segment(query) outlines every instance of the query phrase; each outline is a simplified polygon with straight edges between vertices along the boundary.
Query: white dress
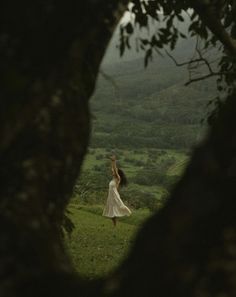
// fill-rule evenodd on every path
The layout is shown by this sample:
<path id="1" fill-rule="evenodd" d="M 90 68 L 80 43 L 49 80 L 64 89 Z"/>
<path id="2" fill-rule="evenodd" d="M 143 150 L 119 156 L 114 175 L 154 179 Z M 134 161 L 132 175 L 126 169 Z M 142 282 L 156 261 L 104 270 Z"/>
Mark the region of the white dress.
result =
<path id="1" fill-rule="evenodd" d="M 114 217 L 129 216 L 131 213 L 130 209 L 125 205 L 121 199 L 116 186 L 116 182 L 114 179 L 110 181 L 109 185 L 109 189 L 107 201 L 103 211 L 103 216 L 109 217 L 110 218 Z"/>

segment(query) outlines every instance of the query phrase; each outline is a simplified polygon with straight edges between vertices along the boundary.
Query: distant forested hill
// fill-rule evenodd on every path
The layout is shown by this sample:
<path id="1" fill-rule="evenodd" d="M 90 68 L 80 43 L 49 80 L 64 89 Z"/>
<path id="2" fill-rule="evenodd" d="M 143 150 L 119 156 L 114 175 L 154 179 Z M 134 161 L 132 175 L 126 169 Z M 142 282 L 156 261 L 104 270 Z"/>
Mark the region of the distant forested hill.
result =
<path id="1" fill-rule="evenodd" d="M 213 80 L 207 80 L 192 84 L 187 87 L 183 85 L 188 81 L 188 73 L 185 68 L 176 67 L 172 60 L 168 57 L 156 56 L 146 69 L 144 69 L 144 60 L 141 54 L 132 49 L 124 59 L 117 59 L 118 51 L 114 48 L 117 38 L 112 43 L 108 53 L 109 58 L 105 57 L 97 84 L 96 91 L 91 101 L 91 110 L 93 118 L 90 148 L 83 165 L 83 170 L 73 196 L 73 203 L 78 204 L 102 205 L 107 197 L 107 186 L 111 177 L 109 157 L 113 150 L 118 159 L 118 166 L 124 169 L 129 182 L 128 187 L 121 190 L 122 199 L 133 209 L 148 208 L 152 211 L 158 209 L 164 205 L 170 190 L 184 170 L 188 162 L 191 147 L 202 135 L 206 129 L 206 124 L 201 124 L 202 119 L 206 119 L 208 110 L 207 103 L 216 96 L 214 82 Z M 172 53 L 179 62 L 187 61 L 193 54 L 194 40 L 185 40 L 180 43 L 178 48 Z"/>
<path id="2" fill-rule="evenodd" d="M 97 84 L 97 89 L 91 102 L 92 112 L 94 116 L 91 143 L 91 147 L 122 148 L 138 148 L 187 149 L 192 145 L 200 138 L 205 126 L 200 122 L 207 117 L 207 104 L 215 95 L 214 81 L 208 80 L 202 81 L 187 86 L 183 86 L 188 79 L 188 74 L 185 68 L 176 67 L 173 62 L 169 58 L 157 56 L 146 70 L 143 65 L 143 59 L 139 58 L 124 62 L 104 64 L 102 71 Z M 179 60 L 185 60 L 191 51 L 191 45 L 183 43 L 181 48 L 175 53 Z"/>

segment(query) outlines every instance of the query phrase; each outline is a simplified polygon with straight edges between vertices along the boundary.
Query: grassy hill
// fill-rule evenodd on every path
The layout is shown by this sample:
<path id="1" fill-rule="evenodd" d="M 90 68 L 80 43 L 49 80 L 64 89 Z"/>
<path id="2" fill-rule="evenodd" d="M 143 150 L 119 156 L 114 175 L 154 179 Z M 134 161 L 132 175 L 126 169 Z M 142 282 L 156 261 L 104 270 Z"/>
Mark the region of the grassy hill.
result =
<path id="1" fill-rule="evenodd" d="M 76 226 L 70 238 L 66 238 L 66 246 L 71 256 L 72 261 L 76 269 L 82 277 L 91 278 L 97 278 L 105 275 L 117 267 L 122 260 L 127 254 L 134 240 L 136 232 L 137 232 L 141 225 L 148 217 L 151 213 L 147 209 L 137 210 L 133 210 L 132 217 L 122 218 L 119 220 L 116 228 L 114 228 L 110 220 L 102 216 L 102 206 L 86 206 L 74 205 L 70 205 L 71 217 Z"/>
<path id="2" fill-rule="evenodd" d="M 203 136 L 206 127 L 200 123 L 207 115 L 207 104 L 215 94 L 213 81 L 205 81 L 185 87 L 183 83 L 187 81 L 187 74 L 185 68 L 177 68 L 169 58 L 158 58 L 144 71 L 142 59 L 138 59 L 118 64 L 108 64 L 104 70 L 106 76 L 100 76 L 97 85 L 96 91 L 91 101 L 91 109 L 93 116 L 92 131 L 90 148 L 84 163 L 81 178 L 75 189 L 74 202 L 103 204 L 107 194 L 107 186 L 111 177 L 108 156 L 114 151 L 118 158 L 118 165 L 124 169 L 129 181 L 129 186 L 122 190 L 122 198 L 131 206 L 137 208 L 145 206 L 153 210 L 161 206 L 172 186 L 177 180 L 187 163 L 192 146 Z"/>
<path id="3" fill-rule="evenodd" d="M 208 111 L 207 104 L 215 95 L 214 81 L 205 81 L 185 87 L 184 83 L 188 80 L 188 74 L 184 68 L 178 68 L 168 59 L 159 57 L 153 61 L 147 69 L 143 69 L 143 59 L 136 59 L 116 64 L 105 64 L 98 81 L 96 91 L 91 101 L 91 111 L 93 116 L 91 140 L 88 153 L 84 161 L 81 175 L 75 187 L 70 208 L 71 218 L 76 226 L 71 238 L 67 238 L 66 244 L 76 268 L 81 275 L 88 278 L 95 278 L 103 275 L 114 269 L 127 254 L 137 231 L 143 222 L 150 214 L 163 206 L 168 197 L 168 193 L 179 178 L 188 163 L 191 148 L 203 136 L 207 125 L 201 125 L 201 121 L 206 117 Z M 107 157 L 114 152 L 118 158 L 118 166 L 124 169 L 128 178 L 128 187 L 121 189 L 121 197 L 128 206 L 134 211 L 130 218 L 121 218 L 116 229 L 112 226 L 111 221 L 102 217 L 102 210 L 107 197 L 108 184 L 111 178 L 110 162 Z M 185 60 L 185 56 L 188 51 L 188 47 L 178 52 L 180 61 Z"/>
<path id="4" fill-rule="evenodd" d="M 171 60 L 159 58 L 152 63 L 147 69 L 143 68 L 142 60 L 138 59 L 133 61 L 108 66 L 105 70 L 107 77 L 100 76 L 98 83 L 96 92 L 91 102 L 91 107 L 94 117 L 91 143 L 91 147 L 125 148 L 131 148 L 135 147 L 146 148 L 179 149 L 188 149 L 201 138 L 204 128 L 200 122 L 207 117 L 208 108 L 207 103 L 216 95 L 214 87 L 215 85 L 212 80 L 200 82 L 186 87 L 184 84 L 188 78 L 187 73 L 185 69 L 176 67 Z"/>

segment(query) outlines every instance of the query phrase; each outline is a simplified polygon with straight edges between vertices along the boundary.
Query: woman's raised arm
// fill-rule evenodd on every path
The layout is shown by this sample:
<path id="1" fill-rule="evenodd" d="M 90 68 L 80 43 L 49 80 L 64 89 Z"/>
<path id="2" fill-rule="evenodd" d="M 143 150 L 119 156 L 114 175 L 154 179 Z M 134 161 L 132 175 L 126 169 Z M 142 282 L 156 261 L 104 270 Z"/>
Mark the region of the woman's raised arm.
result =
<path id="1" fill-rule="evenodd" d="M 121 179 L 119 173 L 118 174 L 118 169 L 116 163 L 116 157 L 117 156 L 113 155 L 109 158 L 111 159 L 112 169 L 114 173 L 116 178 L 117 178 L 118 184 L 119 185 Z"/>

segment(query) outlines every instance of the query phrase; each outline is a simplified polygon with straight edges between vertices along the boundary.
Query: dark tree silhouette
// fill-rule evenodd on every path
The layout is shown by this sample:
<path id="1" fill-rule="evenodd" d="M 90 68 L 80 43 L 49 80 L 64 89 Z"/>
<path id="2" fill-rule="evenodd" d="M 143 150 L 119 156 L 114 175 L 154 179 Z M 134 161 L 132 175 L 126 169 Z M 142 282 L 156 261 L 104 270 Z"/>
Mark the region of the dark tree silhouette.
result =
<path id="1" fill-rule="evenodd" d="M 0 110 L 1 116 L 0 167 L 1 186 L 0 191 L 0 296 L 169 296 L 236 296 L 236 258 L 235 179 L 236 145 L 235 118 L 236 109 L 235 94 L 231 86 L 226 103 L 222 105 L 206 140 L 194 150 L 191 162 L 181 180 L 176 186 L 165 208 L 150 219 L 142 228 L 128 258 L 114 274 L 107 279 L 90 282 L 81 279 L 76 274 L 64 250 L 60 235 L 60 225 L 88 145 L 90 125 L 88 100 L 93 92 L 100 63 L 116 25 L 127 7 L 127 1 L 121 0 L 51 1 L 10 0 L 0 3 L 0 59 L 1 63 L 0 78 Z M 235 1 L 148 1 L 135 0 L 131 9 L 136 17 L 136 25 L 147 26 L 148 15 L 158 21 L 158 10 L 165 12 L 167 28 L 150 41 L 143 41 L 147 64 L 154 48 L 170 44 L 173 49 L 180 34 L 173 24 L 174 17 L 182 20 L 181 11 L 192 7 L 192 26 L 189 31 L 206 39 L 206 45 L 215 45 L 218 38 L 224 47 L 219 78 L 232 86 L 234 81 L 235 27 Z M 121 33 L 121 54 L 125 49 L 135 24 L 129 24 Z M 208 27 L 214 35 L 209 35 Z"/>

